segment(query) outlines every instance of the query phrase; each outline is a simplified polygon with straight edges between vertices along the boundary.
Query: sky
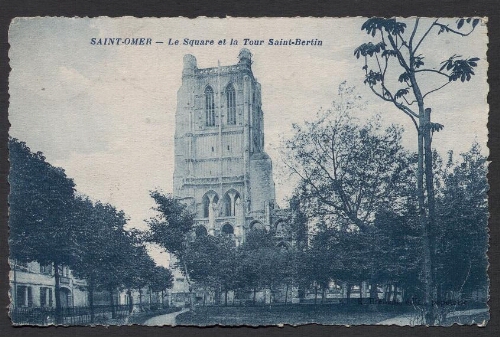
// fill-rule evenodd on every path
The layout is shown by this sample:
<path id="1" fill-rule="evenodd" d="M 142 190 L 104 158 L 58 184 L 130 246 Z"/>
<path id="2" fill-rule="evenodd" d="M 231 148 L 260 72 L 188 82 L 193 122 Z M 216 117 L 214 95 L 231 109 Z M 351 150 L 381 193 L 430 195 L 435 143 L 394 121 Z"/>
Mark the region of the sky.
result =
<path id="1" fill-rule="evenodd" d="M 188 53 L 196 56 L 199 68 L 236 64 L 240 48 L 247 47 L 253 54 L 253 73 L 262 86 L 262 105 L 265 129 L 265 150 L 273 160 L 277 201 L 283 207 L 294 188 L 284 170 L 280 150 L 281 139 L 291 138 L 292 124 L 312 120 L 319 109 L 327 109 L 336 98 L 339 84 L 344 81 L 355 88 L 367 103 L 361 119 L 380 114 L 385 124 L 396 123 L 405 127 L 403 143 L 410 150 L 415 150 L 416 134 L 408 118 L 393 106 L 375 97 L 364 84 L 363 62 L 353 56 L 354 49 L 362 43 L 372 41 L 372 37 L 360 30 L 364 18 L 265 18 L 255 19 L 233 18 L 220 19 L 200 18 L 195 19 L 177 18 L 165 19 L 149 18 L 14 18 L 9 31 L 11 73 L 9 79 L 10 105 L 9 109 L 10 135 L 23 141 L 34 151 L 42 151 L 51 164 L 64 168 L 68 176 L 74 179 L 78 191 L 94 200 L 107 202 L 124 211 L 130 217 L 129 226 L 141 229 L 146 229 L 144 220 L 154 215 L 149 191 L 158 188 L 166 192 L 172 192 L 174 119 L 177 91 L 181 84 L 183 56 Z M 434 135 L 433 145 L 443 155 L 450 149 L 458 153 L 467 151 L 476 139 L 486 155 L 487 149 L 487 39 L 486 25 L 480 24 L 469 38 L 431 32 L 420 49 L 427 66 L 438 67 L 440 62 L 455 54 L 481 58 L 475 75 L 469 83 L 453 83 L 427 98 L 427 106 L 433 107 L 433 120 L 444 125 L 444 130 Z M 242 46 L 244 38 L 258 40 L 299 38 L 322 40 L 322 46 Z M 165 42 L 146 46 L 91 46 L 91 38 L 142 37 Z M 184 39 L 214 39 L 214 46 L 183 46 Z M 430 89 L 442 83 L 440 77 L 428 76 L 425 81 Z M 430 21 L 421 19 L 421 28 L 415 36 L 421 37 Z M 180 40 L 181 45 L 168 45 L 168 39 Z M 228 45 L 230 38 L 239 40 L 237 47 Z M 227 39 L 227 45 L 216 45 L 220 39 Z M 447 23 L 454 25 L 455 20 L 449 19 Z"/>

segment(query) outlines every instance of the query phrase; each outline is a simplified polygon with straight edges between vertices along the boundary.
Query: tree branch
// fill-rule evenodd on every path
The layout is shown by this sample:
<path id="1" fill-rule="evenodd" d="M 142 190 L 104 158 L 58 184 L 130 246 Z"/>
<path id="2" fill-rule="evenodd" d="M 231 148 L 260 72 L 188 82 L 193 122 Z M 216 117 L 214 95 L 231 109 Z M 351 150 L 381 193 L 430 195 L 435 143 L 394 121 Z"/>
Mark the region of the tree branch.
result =
<path id="1" fill-rule="evenodd" d="M 413 105 L 411 104 L 418 102 L 416 100 L 412 100 L 411 102 L 408 101 L 405 96 L 402 96 L 405 101 L 408 105 Z"/>
<path id="2" fill-rule="evenodd" d="M 423 95 L 422 99 L 425 99 L 426 96 L 432 93 L 441 89 L 450 83 L 452 82 L 446 82 L 446 83 L 437 88 L 434 89 L 430 91 Z"/>
<path id="3" fill-rule="evenodd" d="M 445 31 L 454 33 L 455 34 L 459 35 L 463 37 L 465 37 L 469 35 L 474 31 L 475 27 L 474 27 L 467 33 L 463 33 L 458 31 L 451 28 L 450 29 L 448 25 L 446 25 L 439 23 L 435 22 L 434 25 L 438 26 L 444 29 Z"/>
<path id="4" fill-rule="evenodd" d="M 392 101 L 391 99 L 384 96 L 376 91 L 373 85 L 370 85 L 370 88 L 375 95 L 384 100 L 389 102 L 393 102 Z"/>
<path id="5" fill-rule="evenodd" d="M 449 75 L 441 71 L 433 69 L 419 69 L 414 71 L 415 73 L 422 72 L 431 72 L 439 74 L 448 78 L 449 80 L 450 76 Z"/>
<path id="6" fill-rule="evenodd" d="M 411 52 L 410 48 L 408 44 L 404 39 L 402 35 L 399 32 L 398 35 L 399 36 L 401 40 L 402 46 L 404 46 Z"/>
<path id="7" fill-rule="evenodd" d="M 418 131 L 418 125 L 415 119 L 419 116 L 418 115 L 410 109 L 402 104 L 396 101 L 395 99 L 385 87 L 381 83 L 383 90 L 390 94 L 390 98 L 384 96 L 375 90 L 374 86 L 370 84 L 370 88 L 374 94 L 385 101 L 390 102 L 392 102 L 396 107 L 402 111 L 411 118 L 412 122 Z"/>
<path id="8" fill-rule="evenodd" d="M 418 26 L 420 18 L 418 16 L 415 21 L 414 28 L 412 32 L 411 36 L 409 40 L 409 48 L 411 54 L 412 50 L 413 39 L 414 39 Z"/>
<path id="9" fill-rule="evenodd" d="M 388 38 L 390 42 L 393 49 L 396 53 L 396 55 L 401 66 L 409 73 L 411 72 L 411 70 L 403 56 L 401 52 L 397 47 L 397 45 L 391 35 L 388 35 Z M 410 54 L 412 54 L 411 52 L 410 50 Z"/>
<path id="10" fill-rule="evenodd" d="M 438 20 L 437 18 L 430 26 L 428 29 L 422 37 L 418 43 L 413 51 L 413 53 L 416 53 L 417 50 L 428 34 L 432 29 L 437 22 Z"/>

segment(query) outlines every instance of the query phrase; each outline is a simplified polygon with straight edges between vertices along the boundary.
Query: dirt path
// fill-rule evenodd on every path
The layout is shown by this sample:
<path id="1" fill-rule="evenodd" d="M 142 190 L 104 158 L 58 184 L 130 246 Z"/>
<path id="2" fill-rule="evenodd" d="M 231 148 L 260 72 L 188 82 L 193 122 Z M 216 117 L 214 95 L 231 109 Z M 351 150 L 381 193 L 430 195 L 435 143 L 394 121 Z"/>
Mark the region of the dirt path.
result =
<path id="1" fill-rule="evenodd" d="M 144 325 L 153 326 L 165 326 L 163 325 L 175 326 L 176 324 L 176 316 L 182 313 L 189 311 L 189 309 L 183 309 L 183 310 L 176 312 L 171 313 L 153 317 L 147 320 L 144 324 Z"/>

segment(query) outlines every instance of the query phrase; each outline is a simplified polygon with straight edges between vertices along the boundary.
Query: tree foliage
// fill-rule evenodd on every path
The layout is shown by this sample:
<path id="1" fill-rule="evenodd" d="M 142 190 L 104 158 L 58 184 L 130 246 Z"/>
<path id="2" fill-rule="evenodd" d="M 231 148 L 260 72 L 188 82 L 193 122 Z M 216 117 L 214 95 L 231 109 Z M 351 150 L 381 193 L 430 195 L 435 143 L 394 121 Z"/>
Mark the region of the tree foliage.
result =
<path id="1" fill-rule="evenodd" d="M 392 103 L 415 122 L 423 112 L 421 107 L 425 98 L 430 94 L 457 80 L 463 82 L 470 81 L 474 74 L 474 70 L 480 58 L 475 57 L 465 58 L 460 55 L 452 55 L 445 59 L 438 65 L 426 65 L 425 57 L 419 53 L 422 46 L 432 33 L 436 34 L 447 33 L 462 36 L 468 36 L 473 32 L 480 20 L 476 18 L 468 18 L 458 19 L 454 28 L 448 23 L 442 23 L 440 18 L 427 22 L 416 17 L 410 25 L 410 20 L 403 20 L 380 18 L 370 18 L 362 25 L 361 29 L 379 41 L 363 43 L 353 51 L 355 56 L 364 60 L 365 83 L 379 98 Z M 441 83 L 425 92 L 421 90 L 422 82 L 428 74 L 443 78 Z M 419 107 L 415 110 L 410 106 L 414 103 L 418 103 Z M 397 73 L 397 81 L 390 76 Z M 401 69 L 398 74 L 394 69 Z M 408 23 L 411 27 L 408 30 Z"/>
<path id="2" fill-rule="evenodd" d="M 33 153 L 26 144 L 14 138 L 9 138 L 10 161 L 11 165 L 9 179 L 11 190 L 9 198 L 10 208 L 10 215 L 9 222 L 10 232 L 9 243 L 11 251 L 11 258 L 25 262 L 36 261 L 44 265 L 53 264 L 55 272 L 55 287 L 56 321 L 60 322 L 61 314 L 60 291 L 60 270 L 63 265 L 71 265 L 75 259 L 74 245 L 76 237 L 74 229 L 70 220 L 74 205 L 73 201 L 75 189 L 74 182 L 66 176 L 63 170 L 49 164 L 41 152 Z"/>
<path id="3" fill-rule="evenodd" d="M 352 115 L 352 111 L 358 108 L 357 102 L 359 98 L 355 94 L 353 88 L 347 87 L 344 82 L 339 88 L 339 99 L 329 111 L 319 113 L 315 121 L 307 122 L 304 126 L 294 125 L 294 136 L 285 143 L 286 163 L 292 173 L 300 177 L 300 185 L 296 193 L 303 203 L 307 202 L 308 211 L 315 216 L 322 216 L 324 221 L 328 217 L 344 227 L 353 226 L 365 232 L 372 227 L 375 214 L 380 207 L 392 207 L 400 202 L 402 186 L 411 176 L 411 159 L 401 144 L 402 129 L 396 126 L 392 126 L 384 130 L 376 118 L 361 126 Z"/>
<path id="4" fill-rule="evenodd" d="M 127 219 L 124 213 L 111 205 L 92 201 L 88 197 L 75 194 L 75 183 L 65 175 L 64 171 L 49 164 L 41 152 L 33 153 L 26 144 L 15 139 L 9 139 L 11 169 L 9 179 L 11 184 L 10 205 L 10 236 L 9 241 L 12 259 L 26 262 L 35 261 L 43 265 L 53 264 L 55 273 L 56 318 L 59 324 L 61 314 L 59 271 L 63 266 L 70 267 L 75 276 L 86 280 L 88 289 L 92 321 L 94 317 L 93 306 L 93 293 L 98 290 L 113 292 L 122 288 L 137 289 L 147 286 L 157 289 L 169 287 L 172 281 L 170 272 L 155 265 L 145 248 L 138 232 L 125 229 Z M 113 296 L 110 296 L 113 307 Z"/>
<path id="5" fill-rule="evenodd" d="M 9 218 L 10 234 L 9 241 L 12 258 L 24 261 L 37 261 L 43 264 L 55 263 L 68 265 L 74 260 L 74 250 L 75 232 L 69 221 L 72 213 L 75 188 L 74 182 L 66 176 L 65 171 L 49 164 L 41 152 L 33 153 L 25 143 L 12 138 L 9 139 L 10 163 L 11 167 L 9 177 L 11 191 L 9 196 L 10 212 Z"/>
<path id="6" fill-rule="evenodd" d="M 426 105 L 426 97 L 456 81 L 467 82 L 471 80 L 479 58 L 475 57 L 465 58 L 460 55 L 452 55 L 442 61 L 439 65 L 427 64 L 425 57 L 421 52 L 422 46 L 432 34 L 451 34 L 464 37 L 472 33 L 480 21 L 478 18 L 459 18 L 454 25 L 441 19 L 422 19 L 418 18 L 407 20 L 376 18 L 368 19 L 360 28 L 377 41 L 364 43 L 354 50 L 354 55 L 364 60 L 363 69 L 365 73 L 365 83 L 377 97 L 392 104 L 410 118 L 417 131 L 418 156 L 417 177 L 418 211 L 422 233 L 423 257 L 424 255 L 423 270 L 425 288 L 426 318 L 427 324 L 434 324 L 435 316 L 431 303 L 435 302 L 436 291 L 433 255 L 435 248 L 435 232 L 437 224 L 436 205 L 434 185 L 432 134 L 443 129 L 444 125 L 432 122 L 431 115 L 432 109 Z M 431 51 L 435 54 L 440 52 L 436 50 Z"/>
<path id="7" fill-rule="evenodd" d="M 488 215 L 487 190 L 488 191 L 486 158 L 481 154 L 481 150 L 478 144 L 474 143 L 468 152 L 461 154 L 460 160 L 455 162 L 451 153 L 448 161 L 442 168 L 438 170 L 441 184 L 437 198 L 438 220 L 440 225 L 436 231 L 437 238 L 436 259 L 437 288 L 441 297 L 445 297 L 446 292 L 452 291 L 459 296 L 469 297 L 472 291 L 479 290 L 485 291 L 488 285 L 487 274 L 488 260 L 487 262 L 488 235 L 487 231 Z"/>
<path id="8" fill-rule="evenodd" d="M 154 200 L 156 204 L 155 210 L 157 211 L 156 217 L 152 218 L 148 222 L 150 228 L 147 240 L 163 247 L 170 253 L 181 259 L 187 248 L 187 243 L 192 233 L 194 224 L 194 215 L 189 212 L 186 206 L 169 194 L 164 194 L 159 191 L 152 191 L 151 196 Z"/>

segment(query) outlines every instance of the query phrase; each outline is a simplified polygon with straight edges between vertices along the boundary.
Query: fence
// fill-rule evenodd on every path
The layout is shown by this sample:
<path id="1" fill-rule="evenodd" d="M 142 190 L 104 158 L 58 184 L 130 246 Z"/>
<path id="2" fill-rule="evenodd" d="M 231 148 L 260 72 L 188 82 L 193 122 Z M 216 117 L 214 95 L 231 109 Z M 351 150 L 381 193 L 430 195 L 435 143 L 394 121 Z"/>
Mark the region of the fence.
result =
<path id="1" fill-rule="evenodd" d="M 55 324 L 56 311 L 55 308 L 11 308 L 10 315 L 13 323 L 17 325 L 24 325 L 28 324 L 33 325 L 46 325 Z M 66 307 L 61 309 L 61 324 L 68 325 L 76 325 L 91 324 L 91 307 Z M 94 323 L 99 324 L 107 323 L 112 317 L 112 307 L 108 305 L 96 305 L 94 308 Z M 122 318 L 128 316 L 130 311 L 130 305 L 115 305 L 114 308 L 116 318 Z"/>

